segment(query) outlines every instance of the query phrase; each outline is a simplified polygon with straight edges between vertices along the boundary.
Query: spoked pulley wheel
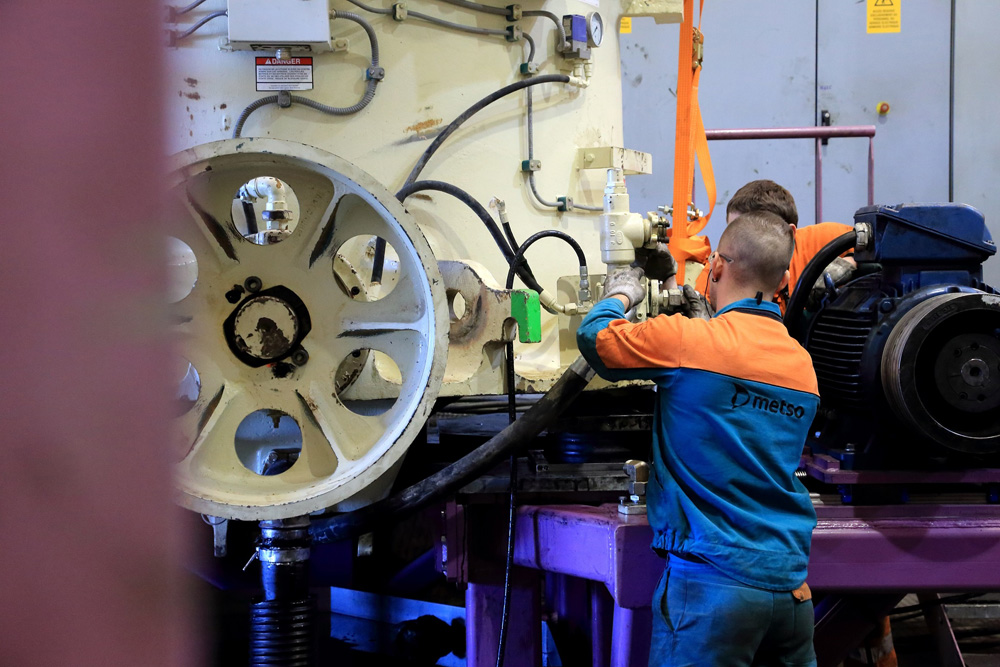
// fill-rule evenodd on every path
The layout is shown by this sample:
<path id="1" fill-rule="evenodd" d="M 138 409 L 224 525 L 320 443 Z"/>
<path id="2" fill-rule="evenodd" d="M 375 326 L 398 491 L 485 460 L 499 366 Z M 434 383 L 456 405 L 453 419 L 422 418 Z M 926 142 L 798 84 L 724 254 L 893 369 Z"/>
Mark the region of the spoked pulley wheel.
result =
<path id="1" fill-rule="evenodd" d="M 448 312 L 444 288 L 433 254 L 412 218 L 386 189 L 352 164 L 318 149 L 285 141 L 238 139 L 202 145 L 177 155 L 169 180 L 168 215 L 173 276 L 170 318 L 183 380 L 178 421 L 178 481 L 182 504 L 196 512 L 242 520 L 290 518 L 339 504 L 343 507 L 365 503 L 363 492 L 391 471 L 422 427 L 439 390 L 447 353 Z M 387 241 L 384 277 L 379 285 L 370 282 L 376 237 Z"/>

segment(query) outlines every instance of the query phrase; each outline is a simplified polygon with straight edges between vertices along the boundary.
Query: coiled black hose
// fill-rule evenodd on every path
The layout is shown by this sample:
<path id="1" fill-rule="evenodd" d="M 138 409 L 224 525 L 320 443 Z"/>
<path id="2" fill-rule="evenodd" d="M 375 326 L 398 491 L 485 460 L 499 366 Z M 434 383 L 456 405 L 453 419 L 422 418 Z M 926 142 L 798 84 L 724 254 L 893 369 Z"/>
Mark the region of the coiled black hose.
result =
<path id="1" fill-rule="evenodd" d="M 812 286 L 832 261 L 855 246 L 856 240 L 856 232 L 852 230 L 831 241 L 811 259 L 801 274 L 797 283 L 794 287 L 784 318 L 784 324 L 791 335 L 802 343 L 804 339 L 805 332 L 801 330 L 804 323 L 804 311 Z"/>

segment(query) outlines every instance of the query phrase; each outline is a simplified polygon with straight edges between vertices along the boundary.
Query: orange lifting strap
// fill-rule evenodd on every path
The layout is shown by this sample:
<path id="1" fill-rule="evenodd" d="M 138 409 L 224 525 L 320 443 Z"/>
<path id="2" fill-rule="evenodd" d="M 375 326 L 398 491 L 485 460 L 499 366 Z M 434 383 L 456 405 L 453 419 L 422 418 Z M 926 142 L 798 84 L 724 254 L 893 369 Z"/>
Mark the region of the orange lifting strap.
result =
<path id="1" fill-rule="evenodd" d="M 693 0 L 684 0 L 684 18 L 680 28 L 673 199 L 673 216 L 670 246 L 671 252 L 678 263 L 677 281 L 680 286 L 684 282 L 685 264 L 688 259 L 705 264 L 711 251 L 708 238 L 697 235 L 708 223 L 715 206 L 716 190 L 705 131 L 698 101 L 698 86 L 702 62 L 703 36 L 700 29 L 704 0 L 700 0 L 698 28 L 693 25 Z M 710 204 L 708 215 L 690 221 L 687 212 L 693 200 L 694 167 L 696 155 Z"/>

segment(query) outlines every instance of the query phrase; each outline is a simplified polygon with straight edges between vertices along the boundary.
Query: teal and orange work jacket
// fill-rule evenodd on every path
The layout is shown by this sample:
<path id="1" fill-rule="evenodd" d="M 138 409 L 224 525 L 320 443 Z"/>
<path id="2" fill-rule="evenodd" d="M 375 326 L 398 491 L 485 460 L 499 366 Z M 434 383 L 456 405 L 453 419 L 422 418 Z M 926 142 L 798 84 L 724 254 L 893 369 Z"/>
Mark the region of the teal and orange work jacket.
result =
<path id="1" fill-rule="evenodd" d="M 654 416 L 652 470 L 647 492 L 648 518 L 654 534 L 654 549 L 700 557 L 740 583 L 775 591 L 794 590 L 806 580 L 811 534 L 817 520 L 808 493 L 795 474 L 819 402 L 817 382 L 809 354 L 785 331 L 777 304 L 745 298 L 722 309 L 710 321 L 663 315 L 636 324 L 624 319 L 624 306 L 618 299 L 606 299 L 598 303 L 584 319 L 577 333 L 579 349 L 598 374 L 607 380 L 644 379 L 654 381 L 658 395 Z"/>

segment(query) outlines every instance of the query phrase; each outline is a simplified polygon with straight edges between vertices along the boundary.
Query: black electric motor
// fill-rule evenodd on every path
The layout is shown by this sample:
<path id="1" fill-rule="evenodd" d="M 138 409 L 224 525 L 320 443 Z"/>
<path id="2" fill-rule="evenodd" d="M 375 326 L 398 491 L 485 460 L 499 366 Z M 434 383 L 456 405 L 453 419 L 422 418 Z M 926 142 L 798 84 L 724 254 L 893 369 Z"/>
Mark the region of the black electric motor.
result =
<path id="1" fill-rule="evenodd" d="M 855 214 L 857 278 L 840 288 L 830 286 L 821 308 L 798 332 L 812 358 L 819 382 L 821 405 L 813 450 L 836 456 L 845 468 L 910 469 L 944 465 L 973 466 L 1000 459 L 1000 409 L 1000 296 L 982 281 L 982 263 L 997 251 L 980 212 L 969 206 L 955 204 L 909 205 L 864 207 Z"/>

